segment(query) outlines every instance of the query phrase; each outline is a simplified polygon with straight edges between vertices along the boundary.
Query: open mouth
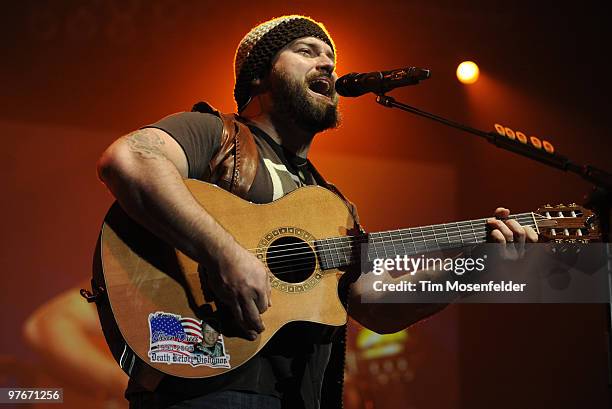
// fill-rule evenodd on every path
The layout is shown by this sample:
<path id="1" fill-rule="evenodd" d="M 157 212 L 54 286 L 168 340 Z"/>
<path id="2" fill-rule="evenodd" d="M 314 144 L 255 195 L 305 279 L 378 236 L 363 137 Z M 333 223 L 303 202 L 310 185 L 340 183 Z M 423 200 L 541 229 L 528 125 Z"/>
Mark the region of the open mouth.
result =
<path id="1" fill-rule="evenodd" d="M 310 90 L 317 94 L 323 95 L 324 96 L 330 98 L 333 93 L 333 87 L 331 79 L 324 77 L 319 77 L 310 81 L 308 86 Z"/>

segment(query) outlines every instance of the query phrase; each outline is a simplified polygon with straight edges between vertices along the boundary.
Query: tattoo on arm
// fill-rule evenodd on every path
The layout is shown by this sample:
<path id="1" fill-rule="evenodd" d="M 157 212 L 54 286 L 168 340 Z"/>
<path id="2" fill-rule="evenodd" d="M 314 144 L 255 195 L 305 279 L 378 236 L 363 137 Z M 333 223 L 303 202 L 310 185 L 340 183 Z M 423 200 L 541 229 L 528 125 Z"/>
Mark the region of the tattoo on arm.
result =
<path id="1" fill-rule="evenodd" d="M 145 159 L 154 159 L 165 158 L 165 156 L 162 152 L 160 147 L 166 142 L 153 130 L 146 128 L 144 129 L 133 132 L 126 136 L 127 142 L 130 150 Z"/>

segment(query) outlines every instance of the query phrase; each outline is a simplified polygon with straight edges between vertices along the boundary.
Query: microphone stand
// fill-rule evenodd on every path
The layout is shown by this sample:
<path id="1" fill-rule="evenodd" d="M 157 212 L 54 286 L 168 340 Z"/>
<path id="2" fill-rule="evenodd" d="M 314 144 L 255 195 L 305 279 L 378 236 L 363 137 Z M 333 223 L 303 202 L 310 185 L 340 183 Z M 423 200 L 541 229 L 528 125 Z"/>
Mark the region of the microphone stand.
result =
<path id="1" fill-rule="evenodd" d="M 443 124 L 481 137 L 498 147 L 529 158 L 564 171 L 568 171 L 576 174 L 594 185 L 593 190 L 587 199 L 587 207 L 594 209 L 599 216 L 602 234 L 602 239 L 605 243 L 606 263 L 608 275 L 609 299 L 607 306 L 608 364 L 608 387 L 609 397 L 612 401 L 612 252 L 610 243 L 612 238 L 611 230 L 612 220 L 612 174 L 587 164 L 581 165 L 570 161 L 567 157 L 535 148 L 494 132 L 486 132 L 442 117 L 419 109 L 397 101 L 393 97 L 382 94 L 377 95 L 376 102 L 388 108 L 397 108 L 435 121 Z"/>

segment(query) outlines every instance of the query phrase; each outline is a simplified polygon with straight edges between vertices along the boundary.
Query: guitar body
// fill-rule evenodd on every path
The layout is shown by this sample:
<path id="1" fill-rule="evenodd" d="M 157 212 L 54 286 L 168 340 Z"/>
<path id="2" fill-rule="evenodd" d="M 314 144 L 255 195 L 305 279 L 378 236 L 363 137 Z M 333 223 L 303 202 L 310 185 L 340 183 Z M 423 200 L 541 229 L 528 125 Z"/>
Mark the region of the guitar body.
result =
<path id="1" fill-rule="evenodd" d="M 129 218 L 115 202 L 106 216 L 95 253 L 92 286 L 104 334 L 114 357 L 129 376 L 145 388 L 153 390 L 165 374 L 187 378 L 205 378 L 220 375 L 239 367 L 251 358 L 286 324 L 293 321 L 305 321 L 337 326 L 346 324 L 347 314 L 338 296 L 338 284 L 342 274 L 336 267 L 359 263 L 358 243 L 369 242 L 368 259 L 423 252 L 483 243 L 486 239 L 485 219 L 405 229 L 378 233 L 358 234 L 356 223 L 344 201 L 327 189 L 314 186 L 300 188 L 269 204 L 259 205 L 247 202 L 214 185 L 187 179 L 186 185 L 201 206 L 245 248 L 251 251 L 267 268 L 272 290 L 271 295 L 272 306 L 262 316 L 266 329 L 252 342 L 239 337 L 239 330 L 223 305 L 217 304 L 206 282 L 206 273 L 200 274 L 196 262 L 166 244 Z M 544 240 L 559 242 L 588 242 L 600 239 L 595 214 L 573 203 L 567 206 L 544 206 L 537 211 L 513 216 L 520 224 L 533 226 Z"/>
<path id="2" fill-rule="evenodd" d="M 200 204 L 245 248 L 251 250 L 267 266 L 272 287 L 272 306 L 262 316 L 266 328 L 254 342 L 237 336 L 238 332 L 229 315 L 222 306 L 215 304 L 213 296 L 200 279 L 197 263 L 179 251 L 171 248 L 129 218 L 116 203 L 108 212 L 103 225 L 94 262 L 93 287 L 100 296 L 96 302 L 105 336 L 115 358 L 129 376 L 140 378 L 142 384 L 154 384 L 156 376 L 161 373 L 188 378 L 198 378 L 215 376 L 235 369 L 253 357 L 283 325 L 293 321 L 309 321 L 338 327 L 346 322 L 347 314 L 338 297 L 338 282 L 342 273 L 335 269 L 323 271 L 315 254 L 314 240 L 347 235 L 356 225 L 344 201 L 333 193 L 321 187 L 301 188 L 270 204 L 258 205 L 243 200 L 213 185 L 193 180 L 186 180 L 186 185 Z M 220 333 L 213 348 L 204 349 L 202 331 L 204 323 Z M 278 251 L 300 246 L 280 268 L 275 260 Z M 297 265 L 299 271 L 295 272 L 289 265 Z M 174 338 L 168 336 L 174 330 Z"/>

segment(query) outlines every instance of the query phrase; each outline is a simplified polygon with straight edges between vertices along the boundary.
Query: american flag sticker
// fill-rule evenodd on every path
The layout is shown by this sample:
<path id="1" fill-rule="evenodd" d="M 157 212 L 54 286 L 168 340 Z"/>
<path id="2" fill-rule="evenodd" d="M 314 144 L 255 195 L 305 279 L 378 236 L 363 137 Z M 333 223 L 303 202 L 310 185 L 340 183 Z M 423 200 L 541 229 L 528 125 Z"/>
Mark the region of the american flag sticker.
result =
<path id="1" fill-rule="evenodd" d="M 171 364 L 188 364 L 194 367 L 203 365 L 214 368 L 230 368 L 230 357 L 224 345 L 223 336 L 207 323 L 197 319 L 159 311 L 149 314 L 148 320 L 150 331 L 150 345 L 148 355 L 151 362 Z"/>

